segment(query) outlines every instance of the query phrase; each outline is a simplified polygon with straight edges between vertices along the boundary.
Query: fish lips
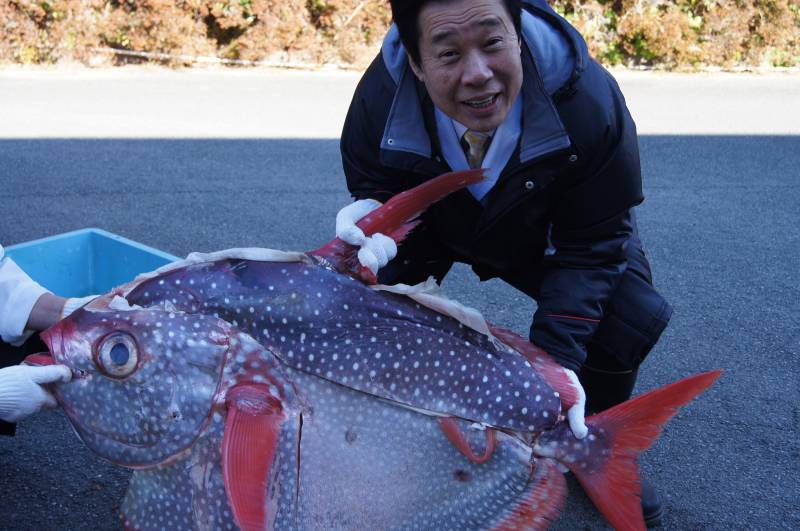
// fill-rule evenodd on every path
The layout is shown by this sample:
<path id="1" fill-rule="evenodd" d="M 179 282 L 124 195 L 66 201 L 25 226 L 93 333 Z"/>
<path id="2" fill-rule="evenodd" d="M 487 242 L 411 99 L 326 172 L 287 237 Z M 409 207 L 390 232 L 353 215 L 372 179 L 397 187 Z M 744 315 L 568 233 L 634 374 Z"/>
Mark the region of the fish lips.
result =
<path id="1" fill-rule="evenodd" d="M 23 361 L 24 364 L 34 366 L 43 366 L 52 365 L 56 364 L 55 359 L 51 356 L 49 352 L 41 352 L 33 354 L 27 356 Z"/>

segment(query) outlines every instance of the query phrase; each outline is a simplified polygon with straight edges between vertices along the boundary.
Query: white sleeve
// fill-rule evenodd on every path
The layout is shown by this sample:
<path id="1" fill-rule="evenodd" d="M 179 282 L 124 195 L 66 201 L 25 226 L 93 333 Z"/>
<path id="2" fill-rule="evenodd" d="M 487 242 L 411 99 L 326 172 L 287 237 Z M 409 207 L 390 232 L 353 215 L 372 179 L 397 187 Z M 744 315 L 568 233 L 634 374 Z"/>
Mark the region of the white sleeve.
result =
<path id="1" fill-rule="evenodd" d="M 34 281 L 9 258 L 5 257 L 2 245 L 0 245 L 0 337 L 5 342 L 14 345 L 20 345 L 34 332 L 24 330 L 33 307 L 41 295 L 48 291 Z"/>

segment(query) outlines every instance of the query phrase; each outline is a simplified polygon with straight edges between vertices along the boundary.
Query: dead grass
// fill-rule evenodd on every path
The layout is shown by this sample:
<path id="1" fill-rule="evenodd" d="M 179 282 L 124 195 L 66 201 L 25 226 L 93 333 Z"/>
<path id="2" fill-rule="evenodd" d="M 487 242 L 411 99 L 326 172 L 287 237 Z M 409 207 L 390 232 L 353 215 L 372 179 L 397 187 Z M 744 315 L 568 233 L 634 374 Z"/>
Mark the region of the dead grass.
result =
<path id="1" fill-rule="evenodd" d="M 45 64 L 76 61 L 92 66 L 150 61 L 175 66 L 192 64 L 191 56 L 211 57 L 242 63 L 251 62 L 331 64 L 362 68 L 374 57 L 391 19 L 387 1 L 377 0 L 8 0 L 0 3 L 0 29 L 5 37 L 0 42 L 0 63 Z M 606 64 L 683 70 L 711 66 L 730 68 L 745 66 L 800 66 L 800 0 L 556 0 L 553 5 L 583 33 L 593 54 Z M 97 49 L 112 49 L 124 52 L 144 52 L 149 55 L 98 53 Z"/>

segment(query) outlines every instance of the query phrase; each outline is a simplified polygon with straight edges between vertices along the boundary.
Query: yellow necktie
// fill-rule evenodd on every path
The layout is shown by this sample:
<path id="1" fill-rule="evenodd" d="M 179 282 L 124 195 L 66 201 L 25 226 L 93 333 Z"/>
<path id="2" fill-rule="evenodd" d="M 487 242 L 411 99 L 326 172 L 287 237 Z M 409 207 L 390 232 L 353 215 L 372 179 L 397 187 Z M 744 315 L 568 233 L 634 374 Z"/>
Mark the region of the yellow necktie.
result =
<path id="1" fill-rule="evenodd" d="M 478 168 L 480 167 L 488 147 L 491 136 L 487 134 L 467 130 L 462 137 L 465 144 L 464 148 L 470 168 Z"/>

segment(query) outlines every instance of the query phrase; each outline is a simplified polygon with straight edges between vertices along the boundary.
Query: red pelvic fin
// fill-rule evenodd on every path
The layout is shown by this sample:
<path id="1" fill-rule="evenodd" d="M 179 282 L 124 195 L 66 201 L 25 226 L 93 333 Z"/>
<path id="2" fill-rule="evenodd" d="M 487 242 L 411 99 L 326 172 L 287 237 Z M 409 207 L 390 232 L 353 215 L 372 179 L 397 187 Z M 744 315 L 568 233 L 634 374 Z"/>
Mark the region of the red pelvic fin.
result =
<path id="1" fill-rule="evenodd" d="M 516 506 L 493 527 L 493 531 L 531 531 L 548 529 L 562 510 L 566 499 L 566 482 L 553 459 L 536 459 L 536 468 L 530 486 Z"/>
<path id="2" fill-rule="evenodd" d="M 544 379 L 551 388 L 559 393 L 562 406 L 562 410 L 567 410 L 577 401 L 577 391 L 559 363 L 543 350 L 513 331 L 489 325 L 490 331 L 500 341 L 516 350 L 528 359 L 535 369 Z"/>
<path id="3" fill-rule="evenodd" d="M 479 456 L 474 453 L 454 419 L 449 417 L 439 417 L 438 420 L 442 431 L 450 442 L 455 447 L 472 462 L 478 464 L 482 464 L 488 461 L 491 457 L 496 447 L 496 435 L 494 429 L 488 429 L 484 430 L 486 441 L 485 452 Z"/>
<path id="4" fill-rule="evenodd" d="M 264 530 L 268 528 L 269 521 L 274 515 L 267 515 L 268 483 L 281 432 L 281 425 L 285 418 L 280 400 L 271 394 L 266 385 L 247 384 L 235 387 L 229 391 L 226 399 L 227 415 L 222 445 L 222 469 L 225 488 L 237 525 L 243 530 Z"/>
<path id="5" fill-rule="evenodd" d="M 572 471 L 596 506 L 615 529 L 645 529 L 640 502 L 640 480 L 636 460 L 639 453 L 649 448 L 661 432 L 665 423 L 683 406 L 715 382 L 723 371 L 716 370 L 685 378 L 652 391 L 588 418 L 589 436 L 581 441 L 573 438 L 560 443 L 567 447 L 586 444 L 581 452 L 582 456 L 564 462 Z"/>
<path id="6" fill-rule="evenodd" d="M 435 202 L 460 189 L 480 181 L 484 178 L 483 169 L 476 169 L 444 174 L 393 197 L 383 205 L 360 220 L 357 225 L 368 237 L 379 232 L 392 238 L 399 244 L 419 222 L 414 220 Z M 358 248 L 348 244 L 338 238 L 335 238 L 323 246 L 306 254 L 327 259 L 338 271 L 361 279 L 368 283 L 375 283 L 374 275 L 368 270 L 362 270 L 357 258 Z"/>

